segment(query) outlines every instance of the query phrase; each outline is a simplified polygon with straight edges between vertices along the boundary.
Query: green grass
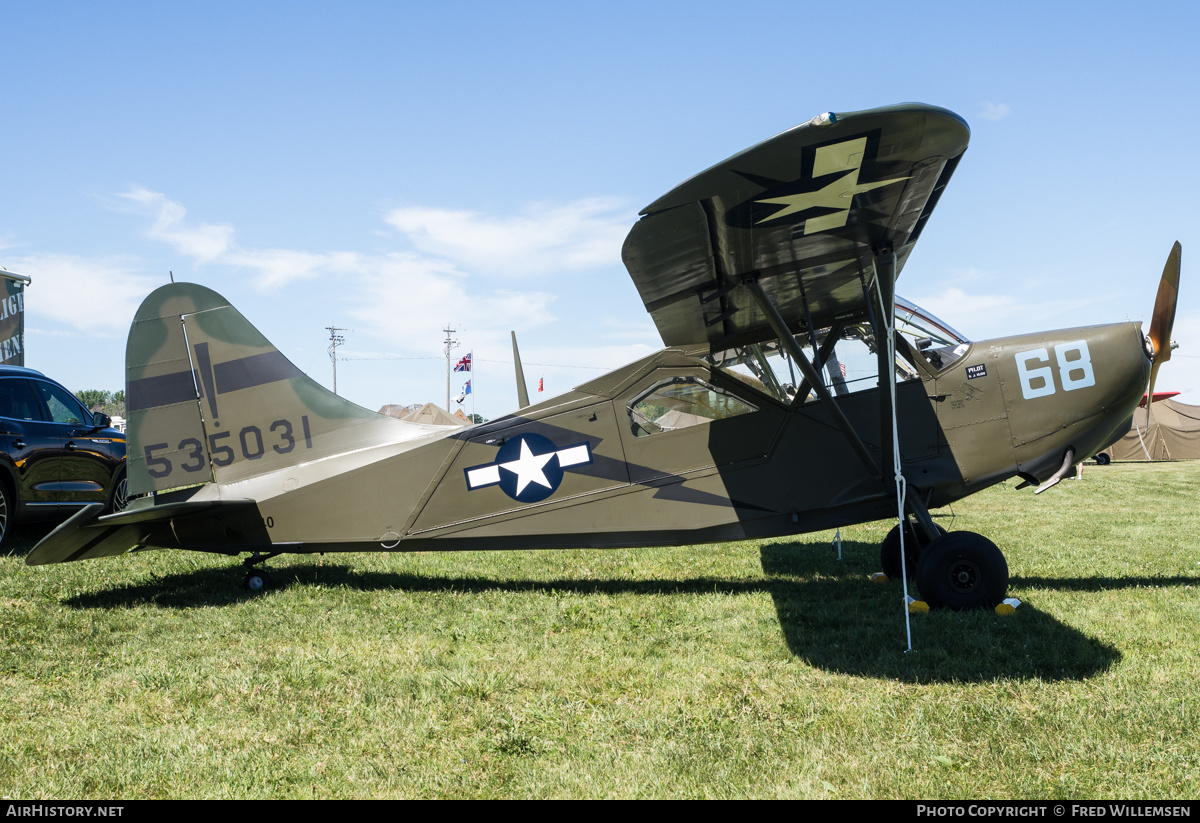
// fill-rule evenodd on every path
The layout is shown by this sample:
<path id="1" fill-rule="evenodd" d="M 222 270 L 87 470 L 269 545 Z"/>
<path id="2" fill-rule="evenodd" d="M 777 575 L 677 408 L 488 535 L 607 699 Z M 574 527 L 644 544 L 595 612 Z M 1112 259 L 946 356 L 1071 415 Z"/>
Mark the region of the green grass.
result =
<path id="1" fill-rule="evenodd" d="M 33 569 L 23 556 L 48 528 L 17 529 L 0 568 L 0 795 L 12 798 L 369 797 L 1197 798 L 1200 790 L 1200 463 L 1089 465 L 1082 482 L 1065 481 L 1040 498 L 1006 483 L 937 514 L 943 526 L 988 534 L 1007 553 L 1012 594 L 1025 602 L 1013 617 L 943 612 L 913 616 L 914 651 L 907 654 L 899 585 L 869 583 L 888 522 L 843 529 L 843 561 L 835 559 L 830 532 L 764 542 L 642 550 L 282 557 L 270 562 L 276 588 L 255 597 L 241 590 L 242 569 L 231 559 L 167 551 Z"/>

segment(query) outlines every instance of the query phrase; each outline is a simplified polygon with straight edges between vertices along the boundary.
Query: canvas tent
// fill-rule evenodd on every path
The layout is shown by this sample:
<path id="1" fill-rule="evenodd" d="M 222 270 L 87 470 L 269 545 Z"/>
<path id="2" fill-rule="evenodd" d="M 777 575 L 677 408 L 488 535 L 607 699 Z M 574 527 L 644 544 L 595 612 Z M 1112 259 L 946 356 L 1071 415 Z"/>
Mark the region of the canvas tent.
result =
<path id="1" fill-rule="evenodd" d="M 1114 460 L 1146 460 L 1148 452 L 1150 459 L 1200 459 L 1200 406 L 1185 405 L 1170 398 L 1153 403 L 1147 427 L 1147 409 L 1137 408 L 1134 413 L 1134 426 L 1118 442 L 1102 451 Z"/>
<path id="2" fill-rule="evenodd" d="M 429 425 L 451 426 L 458 427 L 469 425 L 469 421 L 464 420 L 453 415 L 432 403 L 428 403 L 418 408 L 402 407 L 391 405 L 387 405 L 380 409 L 380 413 L 399 418 L 411 422 Z"/>

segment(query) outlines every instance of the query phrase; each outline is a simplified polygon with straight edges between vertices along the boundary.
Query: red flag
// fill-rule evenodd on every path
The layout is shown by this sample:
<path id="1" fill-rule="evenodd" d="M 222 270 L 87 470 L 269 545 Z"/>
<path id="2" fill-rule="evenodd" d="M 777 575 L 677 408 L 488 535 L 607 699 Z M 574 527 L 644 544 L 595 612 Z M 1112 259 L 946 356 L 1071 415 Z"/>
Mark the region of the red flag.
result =
<path id="1" fill-rule="evenodd" d="M 542 393 L 543 392 L 543 388 L 544 378 L 539 378 L 539 382 L 537 392 Z"/>

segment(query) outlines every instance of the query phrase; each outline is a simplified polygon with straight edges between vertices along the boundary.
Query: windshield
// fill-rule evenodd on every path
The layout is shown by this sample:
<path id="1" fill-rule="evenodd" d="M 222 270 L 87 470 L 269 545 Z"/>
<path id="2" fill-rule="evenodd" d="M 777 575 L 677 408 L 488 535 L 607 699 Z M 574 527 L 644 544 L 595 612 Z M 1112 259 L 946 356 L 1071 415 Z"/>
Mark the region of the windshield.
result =
<path id="1" fill-rule="evenodd" d="M 907 338 L 935 369 L 941 370 L 963 356 L 969 348 L 970 341 L 952 327 L 931 313 L 897 295 L 896 300 L 896 329 Z"/>
<path id="2" fill-rule="evenodd" d="M 878 386 L 878 368 L 874 332 L 868 323 L 842 326 L 836 340 L 830 341 L 831 328 L 819 329 L 815 346 L 826 351 L 825 359 L 819 363 L 813 348 L 813 341 L 805 334 L 798 335 L 797 340 L 831 392 L 839 396 Z M 808 396 L 805 402 L 815 399 L 811 386 L 805 387 L 802 373 L 778 341 L 768 341 L 712 354 L 706 358 L 711 365 L 784 403 L 790 403 L 803 386 Z M 965 354 L 971 344 L 966 338 L 943 321 L 909 301 L 896 297 L 896 328 L 934 369 L 943 369 Z M 920 372 L 898 347 L 894 376 L 897 382 L 920 379 Z"/>

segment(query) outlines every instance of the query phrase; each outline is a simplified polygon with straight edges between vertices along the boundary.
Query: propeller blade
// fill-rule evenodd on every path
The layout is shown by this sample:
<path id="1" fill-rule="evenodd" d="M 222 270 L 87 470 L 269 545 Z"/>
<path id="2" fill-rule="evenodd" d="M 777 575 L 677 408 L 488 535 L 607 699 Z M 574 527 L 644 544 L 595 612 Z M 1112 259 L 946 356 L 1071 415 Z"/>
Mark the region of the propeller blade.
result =
<path id="1" fill-rule="evenodd" d="M 1176 312 L 1181 259 L 1181 245 L 1177 241 L 1172 249 L 1165 266 L 1156 299 L 1149 334 L 1150 339 L 1154 347 L 1156 364 L 1169 361 L 1171 355 L 1170 338 Z"/>
<path id="2" fill-rule="evenodd" d="M 1153 392 L 1158 370 L 1162 364 L 1171 359 L 1171 335 L 1176 312 L 1181 261 L 1181 244 L 1177 241 L 1173 246 L 1165 266 L 1156 298 L 1149 334 L 1149 338 L 1154 351 L 1154 358 L 1148 390 L 1147 405 L 1148 412 L 1153 400 Z"/>

